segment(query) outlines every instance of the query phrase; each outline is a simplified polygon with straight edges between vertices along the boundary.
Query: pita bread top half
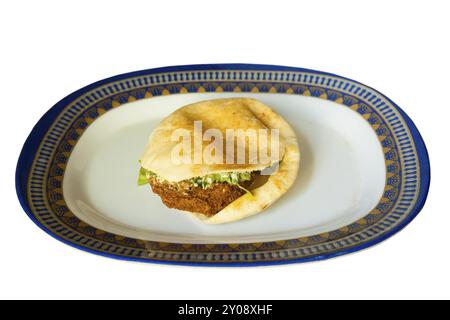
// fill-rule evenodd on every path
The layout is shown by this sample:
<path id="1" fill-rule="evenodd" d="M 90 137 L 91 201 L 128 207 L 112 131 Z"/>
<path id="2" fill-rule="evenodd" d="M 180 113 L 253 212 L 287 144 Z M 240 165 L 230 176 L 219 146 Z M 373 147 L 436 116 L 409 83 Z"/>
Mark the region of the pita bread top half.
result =
<path id="1" fill-rule="evenodd" d="M 142 167 L 169 181 L 176 182 L 213 173 L 259 171 L 271 166 L 275 163 L 279 163 L 278 170 L 269 177 L 266 183 L 252 191 L 253 197 L 250 193 L 244 195 L 210 218 L 199 215 L 206 223 L 222 223 L 238 220 L 261 211 L 272 203 L 288 190 L 296 178 L 299 166 L 300 154 L 294 131 L 284 119 L 270 108 L 257 100 L 246 98 L 230 98 L 204 101 L 185 106 L 177 110 L 164 119 L 154 130 L 150 136 L 141 161 Z M 257 133 L 260 129 L 279 129 L 278 160 L 271 157 L 264 163 L 259 160 L 251 162 L 248 139 L 241 151 L 246 153 L 245 163 L 227 164 L 225 160 L 226 154 L 225 150 L 226 142 L 224 141 L 223 164 L 217 164 L 203 161 L 199 164 L 187 163 L 173 163 L 172 153 L 175 147 L 180 145 L 180 140 L 173 141 L 173 132 L 178 129 L 183 129 L 194 138 L 194 121 L 202 121 L 202 135 L 209 129 L 217 129 L 221 131 L 225 140 L 227 129 L 241 130 L 254 129 Z M 270 139 L 270 130 L 267 130 L 267 143 L 257 143 L 258 153 L 263 152 L 267 155 L 272 154 Z M 212 141 L 203 141 L 203 151 Z M 237 148 L 235 143 L 234 157 L 237 153 Z"/>

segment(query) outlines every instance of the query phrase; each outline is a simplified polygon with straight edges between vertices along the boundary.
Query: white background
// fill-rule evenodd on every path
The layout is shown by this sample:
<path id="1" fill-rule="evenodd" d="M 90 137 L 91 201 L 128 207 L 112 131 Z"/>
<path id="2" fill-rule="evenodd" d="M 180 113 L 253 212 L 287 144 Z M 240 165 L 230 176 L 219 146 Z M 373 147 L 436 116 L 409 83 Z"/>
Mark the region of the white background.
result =
<path id="1" fill-rule="evenodd" d="M 450 272 L 449 235 L 450 231 L 449 186 L 450 68 L 449 57 L 450 9 L 448 1 L 232 1 L 40 1 L 3 1 L 0 5 L 0 33 L 1 135 L 2 155 L 0 159 L 1 216 L 0 249 L 0 298 L 157 298 L 162 299 L 257 298 L 450 298 Z M 427 145 L 431 157 L 432 182 L 427 203 L 420 215 L 406 229 L 384 243 L 363 252 L 328 261 L 301 265 L 249 268 L 195 268 L 122 262 L 85 253 L 58 242 L 37 228 L 25 214 L 18 203 L 14 186 L 15 167 L 22 145 L 36 121 L 56 102 L 74 90 L 102 78 L 129 71 L 171 65 L 225 62 L 261 63 L 305 67 L 334 73 L 360 81 L 381 91 L 401 106 L 416 123 Z"/>

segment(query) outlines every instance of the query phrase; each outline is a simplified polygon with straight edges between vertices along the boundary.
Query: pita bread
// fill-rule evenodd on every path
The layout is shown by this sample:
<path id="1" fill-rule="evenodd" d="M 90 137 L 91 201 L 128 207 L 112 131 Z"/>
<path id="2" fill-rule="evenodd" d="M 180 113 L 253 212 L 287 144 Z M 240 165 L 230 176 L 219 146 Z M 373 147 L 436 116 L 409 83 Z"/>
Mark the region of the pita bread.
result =
<path id="1" fill-rule="evenodd" d="M 228 172 L 232 171 L 237 172 L 259 171 L 271 166 L 275 163 L 279 163 L 278 170 L 270 176 L 265 184 L 252 190 L 252 194 L 245 194 L 211 217 L 196 213 L 192 213 L 204 222 L 210 224 L 217 224 L 235 221 L 257 214 L 269 206 L 284 194 L 291 187 L 297 176 L 300 158 L 300 153 L 294 131 L 284 119 L 270 108 L 257 100 L 246 98 L 232 98 L 203 101 L 180 108 L 163 120 L 150 136 L 141 161 L 142 167 L 169 181 L 176 182 L 213 173 Z M 225 129 L 279 129 L 279 159 L 272 160 L 268 163 L 249 164 L 174 164 L 171 158 L 173 148 L 180 142 L 171 140 L 173 130 L 180 128 L 185 129 L 193 135 L 194 129 L 193 122 L 201 119 L 203 132 L 211 128 L 221 130 L 225 138 Z M 265 153 L 271 154 L 270 143 L 267 143 Z M 246 144 L 246 154 L 248 154 L 248 144 Z M 204 142 L 204 147 L 211 142 Z"/>

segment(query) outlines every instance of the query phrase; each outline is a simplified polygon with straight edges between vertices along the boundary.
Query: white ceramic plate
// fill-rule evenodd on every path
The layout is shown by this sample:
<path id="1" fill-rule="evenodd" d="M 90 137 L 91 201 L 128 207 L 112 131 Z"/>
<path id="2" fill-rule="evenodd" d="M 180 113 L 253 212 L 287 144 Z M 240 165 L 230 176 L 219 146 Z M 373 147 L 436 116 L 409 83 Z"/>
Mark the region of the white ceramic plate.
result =
<path id="1" fill-rule="evenodd" d="M 19 198 L 27 212 L 42 228 L 63 241 L 89 251 L 110 256 L 135 260 L 214 265 L 244 265 L 314 260 L 339 255 L 372 245 L 397 231 L 417 214 L 425 200 L 429 177 L 429 166 L 423 142 L 409 118 L 389 100 L 374 90 L 341 77 L 303 69 L 252 65 L 206 65 L 168 68 L 138 72 L 107 79 L 83 89 L 63 100 L 49 111 L 32 132 L 19 159 L 17 178 Z M 277 202 L 262 213 L 247 219 L 223 225 L 206 225 L 187 214 L 164 206 L 159 197 L 151 192 L 149 186 L 138 187 L 136 181 L 139 165 L 138 161 L 150 133 L 163 118 L 181 106 L 198 101 L 226 97 L 248 97 L 255 98 L 270 106 L 290 123 L 298 137 L 301 154 L 299 175 L 293 187 Z"/>

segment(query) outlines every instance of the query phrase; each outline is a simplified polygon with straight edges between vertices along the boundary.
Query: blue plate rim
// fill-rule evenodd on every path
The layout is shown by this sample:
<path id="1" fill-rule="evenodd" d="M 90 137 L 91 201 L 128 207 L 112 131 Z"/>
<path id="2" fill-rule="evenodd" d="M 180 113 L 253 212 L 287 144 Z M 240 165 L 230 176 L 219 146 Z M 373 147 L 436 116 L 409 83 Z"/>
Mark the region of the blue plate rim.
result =
<path id="1" fill-rule="evenodd" d="M 54 238 L 70 246 L 89 253 L 120 260 L 165 264 L 192 266 L 218 266 L 222 267 L 257 266 L 264 266 L 282 264 L 300 263 L 324 260 L 352 253 L 369 248 L 391 237 L 400 231 L 415 219 L 425 205 L 430 185 L 431 173 L 429 155 L 424 141 L 415 124 L 405 112 L 393 101 L 375 89 L 353 79 L 330 73 L 305 68 L 260 64 L 236 63 L 227 63 L 223 64 L 202 64 L 171 66 L 158 68 L 153 68 L 125 73 L 103 79 L 88 85 L 70 94 L 58 102 L 43 115 L 32 129 L 25 142 L 20 153 L 16 167 L 15 182 L 17 196 L 23 209 L 32 221 L 42 230 Z M 102 252 L 84 247 L 63 239 L 42 225 L 34 216 L 27 202 L 26 189 L 28 178 L 34 157 L 39 145 L 47 130 L 67 104 L 95 87 L 111 82 L 138 76 L 164 72 L 204 70 L 231 70 L 229 69 L 240 70 L 288 71 L 299 72 L 307 72 L 322 75 L 333 76 L 365 86 L 380 94 L 394 106 L 402 116 L 409 128 L 416 148 L 420 167 L 420 188 L 418 197 L 414 207 L 405 219 L 395 227 L 380 236 L 359 245 L 336 252 L 307 257 L 275 261 L 232 262 L 227 264 L 211 262 L 162 261 L 121 256 Z"/>

